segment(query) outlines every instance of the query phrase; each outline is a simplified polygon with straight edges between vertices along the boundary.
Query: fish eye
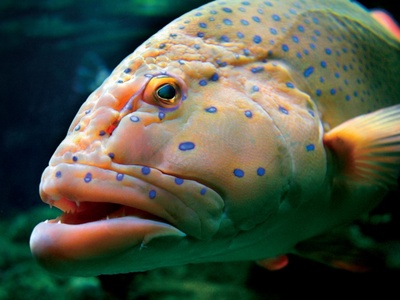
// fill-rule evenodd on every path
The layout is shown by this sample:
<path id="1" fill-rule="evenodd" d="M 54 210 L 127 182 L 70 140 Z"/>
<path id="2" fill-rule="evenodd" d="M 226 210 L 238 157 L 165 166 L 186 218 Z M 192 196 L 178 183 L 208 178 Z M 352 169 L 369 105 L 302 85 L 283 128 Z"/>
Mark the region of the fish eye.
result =
<path id="1" fill-rule="evenodd" d="M 152 78 L 147 85 L 144 92 L 143 98 L 146 102 L 154 105 L 158 105 L 162 107 L 169 108 L 174 106 L 178 104 L 181 98 L 181 92 L 179 84 L 177 80 L 173 77 L 168 76 L 164 75 L 160 75 Z"/>

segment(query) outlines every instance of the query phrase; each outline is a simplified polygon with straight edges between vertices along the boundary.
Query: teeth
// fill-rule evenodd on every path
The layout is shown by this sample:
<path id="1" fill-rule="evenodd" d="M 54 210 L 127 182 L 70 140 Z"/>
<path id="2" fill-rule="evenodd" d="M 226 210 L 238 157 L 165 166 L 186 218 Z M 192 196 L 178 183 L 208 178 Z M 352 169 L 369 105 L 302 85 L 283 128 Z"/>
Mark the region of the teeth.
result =
<path id="1" fill-rule="evenodd" d="M 44 221 L 44 223 L 48 223 L 49 220 L 48 219 Z"/>
<path id="2" fill-rule="evenodd" d="M 107 220 L 111 219 L 110 218 L 107 214 L 106 219 Z"/>
<path id="3" fill-rule="evenodd" d="M 61 224 L 61 220 L 57 220 L 59 221 L 56 223 Z"/>
<path id="4" fill-rule="evenodd" d="M 78 208 L 80 206 L 80 202 L 76 201 L 75 202 Z"/>

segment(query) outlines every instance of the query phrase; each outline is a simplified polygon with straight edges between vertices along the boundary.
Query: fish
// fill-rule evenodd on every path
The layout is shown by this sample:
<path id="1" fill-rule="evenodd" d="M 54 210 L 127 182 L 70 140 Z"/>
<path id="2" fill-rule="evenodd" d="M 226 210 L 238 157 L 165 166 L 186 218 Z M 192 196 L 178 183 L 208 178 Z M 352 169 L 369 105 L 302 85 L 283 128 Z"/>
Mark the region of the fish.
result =
<path id="1" fill-rule="evenodd" d="M 288 254 L 296 254 L 351 271 L 364 271 L 364 262 L 357 260 L 358 252 L 339 246 L 349 244 L 342 229 L 369 212 L 380 203 L 389 190 L 396 189 L 400 166 L 400 39 L 395 21 L 382 11 L 369 11 L 352 0 L 285 0 L 255 1 L 232 0 L 210 2 L 183 15 L 156 33 L 123 60 L 83 104 L 43 173 L 40 185 L 40 195 L 43 202 L 64 212 L 58 218 L 39 223 L 33 230 L 30 240 L 31 252 L 40 265 L 52 273 L 71 276 L 86 276 L 144 271 L 162 267 L 204 262 L 255 261 L 269 270 L 281 269 L 288 264 Z"/>

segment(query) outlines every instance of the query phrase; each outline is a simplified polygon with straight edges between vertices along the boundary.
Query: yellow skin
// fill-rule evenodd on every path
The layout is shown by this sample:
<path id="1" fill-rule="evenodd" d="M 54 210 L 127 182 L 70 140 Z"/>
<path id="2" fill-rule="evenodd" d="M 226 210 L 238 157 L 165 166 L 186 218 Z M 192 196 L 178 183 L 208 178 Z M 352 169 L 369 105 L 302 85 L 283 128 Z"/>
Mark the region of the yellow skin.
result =
<path id="1" fill-rule="evenodd" d="M 371 175 L 372 180 L 357 171 L 357 163 L 350 151 L 360 138 L 356 133 L 347 139 L 340 134 L 365 123 L 359 122 L 326 135 L 329 130 L 354 117 L 399 103 L 400 42 L 359 5 L 344 0 L 282 1 L 232 1 L 222 5 L 215 1 L 186 14 L 161 30 L 120 63 L 109 77 L 84 103 L 73 122 L 65 139 L 57 149 L 43 175 L 40 190 L 43 201 L 66 212 L 58 219 L 39 224 L 31 236 L 32 252 L 42 265 L 54 273 L 76 275 L 90 275 L 148 270 L 157 267 L 203 261 L 257 260 L 278 256 L 292 251 L 297 243 L 355 219 L 375 206 L 393 182 L 398 165 L 397 154 L 388 160 L 394 167 L 383 170 L 385 181 Z M 384 137 L 395 133 L 377 130 L 373 137 Z M 399 128 L 396 106 L 391 128 Z M 395 149 L 380 148 L 382 152 L 398 151 L 397 141 L 394 137 Z M 379 123 L 389 111 L 375 115 Z M 167 91 L 158 89 L 166 86 L 173 89 Z M 367 138 L 364 144 L 374 143 Z"/>

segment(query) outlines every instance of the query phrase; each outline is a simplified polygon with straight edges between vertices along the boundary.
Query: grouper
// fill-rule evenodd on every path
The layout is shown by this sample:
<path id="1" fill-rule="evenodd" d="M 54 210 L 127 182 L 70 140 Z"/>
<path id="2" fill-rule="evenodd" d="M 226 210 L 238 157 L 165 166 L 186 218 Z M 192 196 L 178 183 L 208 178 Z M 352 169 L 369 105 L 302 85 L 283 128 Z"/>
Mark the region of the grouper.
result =
<path id="1" fill-rule="evenodd" d="M 298 245 L 308 241 L 330 240 L 329 245 L 343 245 L 339 229 L 356 220 L 377 206 L 388 191 L 395 189 L 400 169 L 400 30 L 391 17 L 383 11 L 368 11 L 354 1 L 342 0 L 227 0 L 211 2 L 180 17 L 159 31 L 123 60 L 80 108 L 64 139 L 56 150 L 42 176 L 39 190 L 42 201 L 63 211 L 58 218 L 39 223 L 34 229 L 29 242 L 33 255 L 42 266 L 53 273 L 84 276 L 142 271 L 162 267 L 192 263 L 253 260 L 272 270 L 281 268 L 288 263 L 287 253 L 301 254 L 334 266 L 357 271 L 363 266 L 354 261 L 354 255 L 345 256 L 342 246 L 337 256 L 335 247 L 299 252 Z"/>

